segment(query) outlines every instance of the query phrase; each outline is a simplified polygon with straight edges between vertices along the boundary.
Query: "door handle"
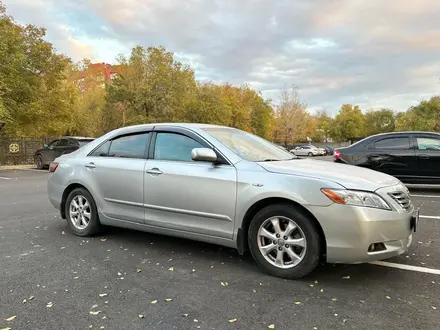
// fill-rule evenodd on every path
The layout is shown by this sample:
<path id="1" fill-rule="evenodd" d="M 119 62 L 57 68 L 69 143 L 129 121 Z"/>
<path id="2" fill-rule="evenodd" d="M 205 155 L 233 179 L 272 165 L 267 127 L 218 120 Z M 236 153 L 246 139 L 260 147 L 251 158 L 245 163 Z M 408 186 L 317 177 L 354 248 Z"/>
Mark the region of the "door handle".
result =
<path id="1" fill-rule="evenodd" d="M 418 156 L 420 157 L 418 158 L 423 159 L 430 159 L 430 156 L 429 155 L 425 155 L 423 154 Z"/>
<path id="2" fill-rule="evenodd" d="M 85 164 L 86 169 L 87 168 L 95 168 L 96 166 L 93 162 L 89 162 L 91 163 Z"/>
<path id="3" fill-rule="evenodd" d="M 151 168 L 153 169 L 149 169 L 145 171 L 150 174 L 159 175 L 163 173 L 162 171 L 161 171 L 157 168 Z"/>

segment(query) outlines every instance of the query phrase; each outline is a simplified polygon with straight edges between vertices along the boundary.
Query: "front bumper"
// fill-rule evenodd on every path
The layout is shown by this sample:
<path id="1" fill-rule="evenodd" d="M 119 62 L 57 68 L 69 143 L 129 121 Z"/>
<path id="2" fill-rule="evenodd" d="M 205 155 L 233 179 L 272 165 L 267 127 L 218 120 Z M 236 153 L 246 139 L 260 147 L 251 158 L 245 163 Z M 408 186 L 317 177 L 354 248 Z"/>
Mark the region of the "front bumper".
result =
<path id="1" fill-rule="evenodd" d="M 359 263 L 387 259 L 405 253 L 408 249 L 412 242 L 412 235 L 415 221 L 413 217 L 413 212 L 409 213 L 402 209 L 398 209 L 391 211 L 362 207 L 351 206 L 336 204 L 326 207 L 320 207 L 314 206 L 308 207 L 309 211 L 316 217 L 323 229 L 327 245 L 327 262 L 332 263 Z M 381 249 L 372 251 L 372 245 L 380 243 Z"/>

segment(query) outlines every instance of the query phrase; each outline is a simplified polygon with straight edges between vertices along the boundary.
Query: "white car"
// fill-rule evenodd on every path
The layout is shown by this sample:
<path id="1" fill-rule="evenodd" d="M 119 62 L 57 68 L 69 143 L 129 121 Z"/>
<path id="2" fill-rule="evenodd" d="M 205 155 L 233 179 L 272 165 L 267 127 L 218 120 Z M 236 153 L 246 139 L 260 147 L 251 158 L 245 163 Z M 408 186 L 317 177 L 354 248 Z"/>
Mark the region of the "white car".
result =
<path id="1" fill-rule="evenodd" d="M 312 156 L 316 156 L 320 155 L 320 150 L 317 148 L 313 146 L 309 145 L 304 145 L 306 146 L 301 146 L 294 148 L 296 149 L 291 150 L 295 155 L 300 156 L 307 156 L 311 157 Z"/>

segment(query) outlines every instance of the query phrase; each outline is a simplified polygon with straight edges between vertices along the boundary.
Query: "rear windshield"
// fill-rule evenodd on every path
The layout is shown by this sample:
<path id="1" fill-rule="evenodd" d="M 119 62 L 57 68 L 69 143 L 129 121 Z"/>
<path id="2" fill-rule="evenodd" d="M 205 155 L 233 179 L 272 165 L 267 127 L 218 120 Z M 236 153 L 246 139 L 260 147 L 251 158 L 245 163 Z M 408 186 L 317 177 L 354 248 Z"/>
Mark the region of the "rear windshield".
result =
<path id="1" fill-rule="evenodd" d="M 77 140 L 79 144 L 80 148 L 81 147 L 93 141 L 93 139 L 89 139 L 85 140 L 85 139 L 83 140 Z"/>

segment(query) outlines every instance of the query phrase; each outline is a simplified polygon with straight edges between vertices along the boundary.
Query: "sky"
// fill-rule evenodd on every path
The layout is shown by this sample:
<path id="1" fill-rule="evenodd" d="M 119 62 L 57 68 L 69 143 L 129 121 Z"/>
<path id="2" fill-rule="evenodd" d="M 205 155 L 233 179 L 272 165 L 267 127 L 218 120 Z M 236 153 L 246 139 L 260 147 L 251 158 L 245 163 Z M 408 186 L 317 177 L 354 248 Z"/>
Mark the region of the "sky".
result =
<path id="1" fill-rule="evenodd" d="M 282 89 L 297 85 L 302 99 L 312 112 L 322 109 L 334 115 L 343 103 L 359 104 L 362 109 L 390 108 L 397 111 L 403 111 L 422 100 L 440 93 L 440 0 L 434 0 L 256 0 L 1 0 L 18 23 L 30 23 L 47 28 L 47 39 L 60 52 L 64 53 L 76 61 L 86 57 L 98 62 L 114 63 L 118 53 L 128 54 L 134 45 L 151 46 L 164 45 L 179 60 L 192 66 L 198 79 L 237 84 L 248 83 L 276 104 L 280 97 Z"/>

